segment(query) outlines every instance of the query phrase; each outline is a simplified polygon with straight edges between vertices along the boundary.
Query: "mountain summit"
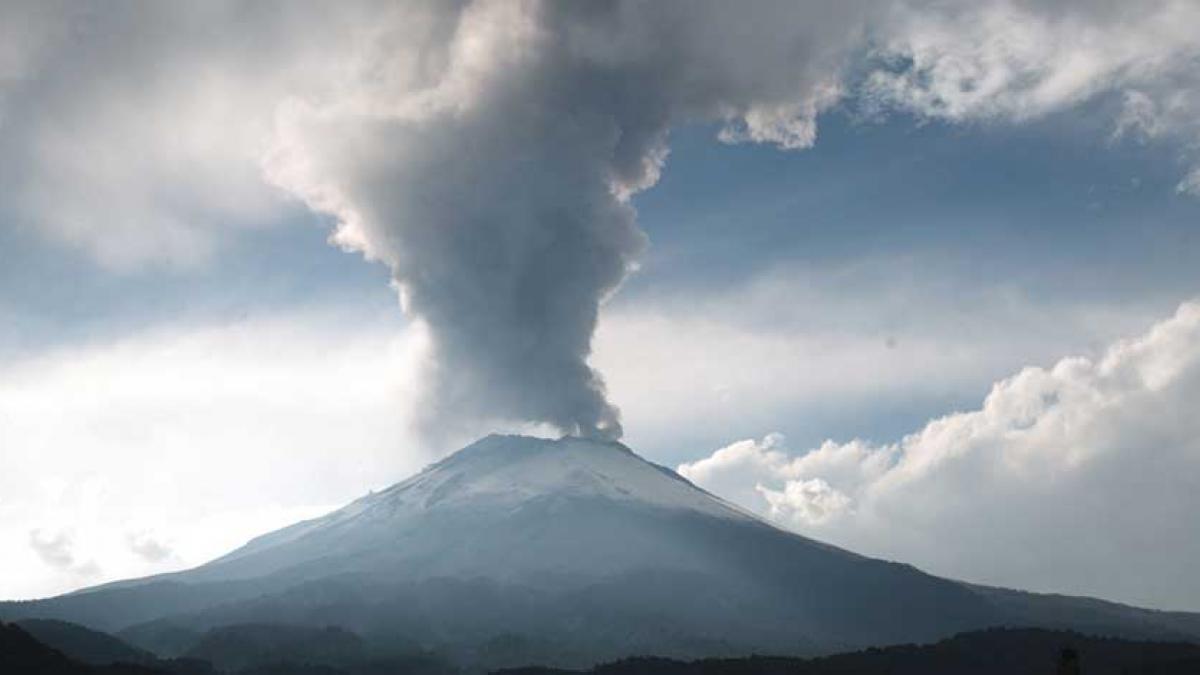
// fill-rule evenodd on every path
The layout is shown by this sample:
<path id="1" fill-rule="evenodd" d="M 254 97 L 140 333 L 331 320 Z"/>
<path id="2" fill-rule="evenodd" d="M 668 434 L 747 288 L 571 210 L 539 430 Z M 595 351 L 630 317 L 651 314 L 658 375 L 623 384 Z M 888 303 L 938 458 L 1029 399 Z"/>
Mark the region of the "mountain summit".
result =
<path id="1" fill-rule="evenodd" d="M 907 565 L 871 559 L 784 531 L 706 492 L 666 468 L 647 462 L 619 443 L 568 438 L 553 440 L 490 435 L 390 488 L 366 496 L 330 514 L 264 535 L 223 557 L 192 570 L 103 586 L 39 602 L 0 604 L 0 617 L 65 619 L 121 633 L 141 646 L 164 651 L 164 637 L 247 623 L 345 627 L 377 645 L 406 644 L 451 655 L 462 662 L 488 667 L 535 663 L 579 666 L 635 653 L 687 657 L 757 653 L 810 654 L 862 646 L 937 639 L 964 630 L 999 625 L 1063 627 L 1142 637 L 1200 637 L 1200 616 L 1140 610 L 1094 600 L 1037 595 L 975 586 L 934 577 Z"/>
<path id="2" fill-rule="evenodd" d="M 548 573 L 612 572 L 651 565 L 696 565 L 695 552 L 671 547 L 672 532 L 659 521 L 693 517 L 750 522 L 756 518 L 700 489 L 667 468 L 652 464 L 619 443 L 566 438 L 556 441 L 525 437 L 492 435 L 465 448 L 399 484 L 359 499 L 336 512 L 271 533 L 197 570 L 197 574 L 216 579 L 251 577 L 267 572 L 282 572 L 318 558 L 323 574 L 333 567 L 339 571 L 378 572 L 391 579 L 443 574 L 458 577 L 511 578 Z"/>
<path id="3" fill-rule="evenodd" d="M 555 440 L 493 435 L 480 440 L 391 488 L 364 497 L 337 511 L 255 539 L 242 548 L 195 571 L 197 576 L 214 579 L 244 578 L 274 572 L 309 575 L 296 567 L 318 559 L 321 575 L 335 569 L 385 576 L 390 580 L 428 576 L 541 579 L 545 575 L 605 574 L 647 567 L 667 569 L 704 567 L 709 558 L 679 539 L 675 523 L 695 518 L 758 524 L 757 518 L 698 488 L 669 469 L 647 462 L 620 443 L 570 438 Z"/>

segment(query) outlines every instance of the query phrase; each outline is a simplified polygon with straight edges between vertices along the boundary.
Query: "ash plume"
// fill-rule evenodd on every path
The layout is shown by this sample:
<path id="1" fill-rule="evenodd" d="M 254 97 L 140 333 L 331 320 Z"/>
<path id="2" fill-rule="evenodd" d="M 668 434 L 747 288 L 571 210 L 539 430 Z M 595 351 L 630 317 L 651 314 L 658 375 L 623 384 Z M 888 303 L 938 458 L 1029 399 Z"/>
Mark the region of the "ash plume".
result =
<path id="1" fill-rule="evenodd" d="M 705 5 L 694 20 L 688 5 L 476 2 L 449 21 L 430 22 L 446 28 L 443 45 L 432 44 L 421 60 L 439 65 L 413 76 L 419 83 L 399 96 L 387 91 L 323 105 L 298 105 L 282 118 L 280 140 L 269 166 L 273 180 L 339 220 L 333 241 L 388 264 L 407 311 L 425 325 L 432 340 L 432 385 L 425 408 L 438 427 L 454 416 L 544 422 L 571 434 L 609 438 L 621 436 L 618 410 L 606 399 L 602 377 L 587 362 L 601 304 L 633 268 L 645 244 L 629 197 L 656 183 L 666 155 L 670 125 L 694 119 L 729 119 L 726 137 L 768 140 L 793 148 L 811 144 L 815 114 L 836 92 L 827 75 L 829 41 L 806 40 L 795 25 L 772 29 L 769 18 L 755 19 L 763 38 L 756 51 L 786 52 L 796 66 L 784 74 L 758 71 L 767 54 L 704 43 L 723 21 L 744 20 L 725 4 Z"/>
<path id="2" fill-rule="evenodd" d="M 428 428 L 496 421 L 545 423 L 574 435 L 620 436 L 620 417 L 588 359 L 601 306 L 630 273 L 646 245 L 630 199 L 656 182 L 665 162 L 672 127 L 716 123 L 720 140 L 802 149 L 815 143 L 818 115 L 834 106 L 952 124 L 1019 123 L 1098 102 L 1112 111 L 1112 137 L 1174 144 L 1187 167 L 1177 190 L 1200 195 L 1200 81 L 1197 77 L 1199 5 L 1185 0 L 1126 3 L 1014 0 L 963 3 L 914 0 L 806 2 L 484 0 L 314 3 L 229 0 L 199 5 L 115 2 L 100 7 L 68 3 L 9 2 L 0 9 L 0 215 L 118 268 L 165 261 L 197 266 L 221 255 L 220 244 L 233 230 L 281 220 L 277 188 L 336 220 L 332 241 L 387 265 L 406 309 L 430 337 L 429 386 L 421 409 Z"/>

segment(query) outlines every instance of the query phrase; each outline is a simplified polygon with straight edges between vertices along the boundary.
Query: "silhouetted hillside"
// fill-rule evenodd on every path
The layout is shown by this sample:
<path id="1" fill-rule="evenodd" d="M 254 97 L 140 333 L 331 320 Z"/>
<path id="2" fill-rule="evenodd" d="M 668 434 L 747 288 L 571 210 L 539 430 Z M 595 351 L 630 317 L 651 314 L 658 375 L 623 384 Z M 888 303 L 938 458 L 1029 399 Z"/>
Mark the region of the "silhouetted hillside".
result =
<path id="1" fill-rule="evenodd" d="M 59 652 L 44 645 L 16 625 L 0 623 L 0 672 L 7 673 L 65 675 L 91 672 L 87 668 L 76 664 Z"/>
<path id="2" fill-rule="evenodd" d="M 17 625 L 42 643 L 60 652 L 73 660 L 92 665 L 103 665 L 117 663 L 152 665 L 157 659 L 154 654 L 132 646 L 111 635 L 65 621 L 37 619 L 18 620 Z"/>
<path id="3" fill-rule="evenodd" d="M 219 669 L 233 671 L 282 662 L 323 666 L 333 666 L 361 663 L 367 659 L 362 639 L 357 635 L 337 627 L 313 628 L 298 626 L 263 624 L 225 626 L 209 631 L 185 653 L 187 657 L 211 662 Z"/>
<path id="4" fill-rule="evenodd" d="M 584 672 L 535 667 L 497 671 L 497 675 L 560 675 L 584 673 L 591 675 L 962 675 L 1007 675 L 1067 672 L 1058 670 L 1060 665 L 1074 660 L 1078 665 L 1080 675 L 1195 675 L 1200 672 L 1200 645 L 1188 643 L 1140 642 L 1086 636 L 1078 633 L 1029 629 L 994 629 L 962 634 L 931 645 L 906 645 L 878 648 L 814 659 L 778 657 L 753 657 L 733 659 L 707 659 L 687 662 L 658 658 L 633 658 L 598 666 Z"/>
<path id="5" fill-rule="evenodd" d="M 188 628 L 171 621 L 157 621 L 149 623 L 138 624 L 117 632 L 115 636 L 131 645 L 156 654 L 162 658 L 173 658 L 181 656 L 200 640 L 204 632 Z"/>
<path id="6" fill-rule="evenodd" d="M 397 639 L 390 649 L 378 648 L 369 649 L 361 636 L 339 627 L 312 628 L 294 625 L 266 624 L 241 624 L 220 627 L 202 635 L 185 653 L 190 660 L 212 663 L 220 671 L 242 675 L 381 675 L 397 673 L 409 675 L 452 675 L 458 671 L 445 660 L 433 654 L 419 652 L 417 648 Z"/>
<path id="7" fill-rule="evenodd" d="M 88 665 L 71 659 L 60 652 L 42 643 L 18 625 L 0 623 L 0 672 L 4 675 L 164 675 L 167 671 L 136 664 L 117 664 L 101 666 Z"/>
<path id="8" fill-rule="evenodd" d="M 498 675 L 958 675 L 997 675 L 1066 673 L 1084 675 L 1195 675 L 1200 672 L 1200 644 L 1177 642 L 1145 642 L 1088 636 L 1074 632 L 1033 629 L 994 629 L 961 634 L 934 644 L 892 646 L 811 659 L 766 656 L 688 661 L 651 657 L 630 658 L 584 670 L 525 667 L 494 671 Z M 264 625 L 229 626 L 203 636 L 189 652 L 215 659 L 221 666 L 215 670 L 205 659 L 163 660 L 144 665 L 131 664 L 87 665 L 43 644 L 16 625 L 0 624 L 0 672 L 4 675 L 325 675 L 457 675 L 460 671 L 433 654 L 391 655 L 368 652 L 357 635 L 336 627 L 316 630 L 292 626 Z"/>
<path id="9" fill-rule="evenodd" d="M 449 667 L 442 661 L 428 657 L 415 657 L 407 659 L 395 659 L 373 660 L 351 665 L 337 667 L 325 665 L 299 664 L 292 662 L 287 662 L 258 666 L 240 671 L 235 675 L 459 675 L 460 671 Z"/>

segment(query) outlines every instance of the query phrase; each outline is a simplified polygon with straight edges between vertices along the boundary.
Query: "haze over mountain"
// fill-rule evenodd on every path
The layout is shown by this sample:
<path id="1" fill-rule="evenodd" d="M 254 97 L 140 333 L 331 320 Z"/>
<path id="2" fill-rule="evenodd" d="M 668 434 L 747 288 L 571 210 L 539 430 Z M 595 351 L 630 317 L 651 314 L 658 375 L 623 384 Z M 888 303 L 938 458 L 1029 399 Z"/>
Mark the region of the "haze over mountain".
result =
<path id="1" fill-rule="evenodd" d="M 637 653 L 687 657 L 757 653 L 815 654 L 862 646 L 938 639 L 963 630 L 1002 625 L 1060 627 L 1137 637 L 1200 638 L 1200 615 L 1140 610 L 1104 602 L 985 588 L 934 577 L 905 564 L 871 559 L 786 532 L 698 488 L 670 470 L 643 460 L 620 443 L 568 438 L 552 440 L 491 435 L 389 489 L 372 493 L 328 515 L 258 537 L 236 551 L 192 570 L 106 585 L 46 600 L 0 605 L 2 618 L 59 618 L 110 631 L 157 653 L 170 652 L 170 638 L 236 624 L 273 623 L 319 627 L 336 625 L 361 635 L 368 645 L 405 645 L 442 652 L 464 663 L 492 666 L 540 663 L 578 666 Z"/>

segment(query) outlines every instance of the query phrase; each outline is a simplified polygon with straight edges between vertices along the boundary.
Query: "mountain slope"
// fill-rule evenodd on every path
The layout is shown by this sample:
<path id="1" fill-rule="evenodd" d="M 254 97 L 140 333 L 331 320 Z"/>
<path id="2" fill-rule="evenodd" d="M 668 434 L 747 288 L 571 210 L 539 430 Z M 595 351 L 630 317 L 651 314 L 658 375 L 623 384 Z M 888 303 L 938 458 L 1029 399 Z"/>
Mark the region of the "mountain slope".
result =
<path id="1" fill-rule="evenodd" d="M 406 481 L 363 498 L 334 513 L 257 538 L 244 547 L 189 574 L 192 580 L 239 579 L 287 570 L 304 577 L 303 564 L 321 559 L 320 572 L 385 570 L 387 578 L 434 576 L 516 578 L 547 573 L 605 573 L 649 563 L 690 568 L 703 566 L 704 561 L 680 556 L 680 548 L 665 545 L 670 534 L 644 518 L 626 518 L 627 512 L 691 515 L 748 523 L 757 521 L 742 511 L 698 489 L 670 471 L 643 461 L 622 445 L 570 439 L 556 441 L 493 436 L 468 447 Z"/>
<path id="2" fill-rule="evenodd" d="M 117 663 L 105 665 L 89 665 L 68 657 L 61 652 L 41 642 L 20 626 L 0 622 L 0 673 L 7 675 L 165 675 L 169 672 L 205 674 L 203 670 L 182 670 L 170 671 L 132 663 Z"/>
<path id="3" fill-rule="evenodd" d="M 113 636 L 64 621 L 45 619 L 28 619 L 17 622 L 18 626 L 40 642 L 60 652 L 73 660 L 92 665 L 103 665 L 116 663 L 139 664 L 153 664 L 156 660 L 154 655 L 148 652 L 134 647 Z"/>
<path id="4" fill-rule="evenodd" d="M 61 653 L 41 643 L 16 625 L 0 623 L 0 672 L 9 673 L 44 673 L 51 675 L 88 672 L 86 667 L 71 661 Z"/>
<path id="5" fill-rule="evenodd" d="M 352 633 L 333 627 L 320 628 L 253 624 L 220 627 L 205 634 L 184 654 L 187 658 L 209 662 L 222 671 L 230 672 L 277 663 L 287 662 L 321 666 L 332 666 L 365 661 L 364 647 L 360 638 Z"/>
<path id="6" fill-rule="evenodd" d="M 770 652 L 804 654 L 889 643 L 931 641 L 960 631 L 998 625 L 1036 625 L 1144 637 L 1195 638 L 1200 635 L 1197 615 L 1137 610 L 1113 604 L 984 588 L 929 576 L 910 566 L 866 558 L 779 529 L 707 493 L 667 469 L 651 464 L 618 443 L 489 436 L 389 489 L 369 495 L 333 513 L 265 535 L 218 560 L 186 572 L 108 585 L 34 603 L 0 606 L 0 615 L 60 617 L 133 636 L 204 630 L 231 624 L 270 623 L 346 627 L 376 646 L 401 641 L 455 655 L 460 661 L 491 666 L 540 663 L 578 665 L 638 653 L 688 657 Z"/>
<path id="7" fill-rule="evenodd" d="M 1192 675 L 1200 671 L 1200 645 L 1184 643 L 1142 642 L 1090 637 L 1079 633 L 1030 629 L 990 629 L 958 635 L 931 645 L 899 645 L 813 659 L 777 657 L 754 657 L 734 659 L 713 659 L 685 662 L 654 658 L 633 658 L 598 666 L 586 671 L 586 675 L 915 675 L 1009 675 L 1020 673 L 1083 672 L 1089 675 Z M 500 671 L 492 675 L 585 675 L 578 671 L 529 667 Z M 1072 671 L 1069 664 L 1075 664 L 1080 670 Z"/>

